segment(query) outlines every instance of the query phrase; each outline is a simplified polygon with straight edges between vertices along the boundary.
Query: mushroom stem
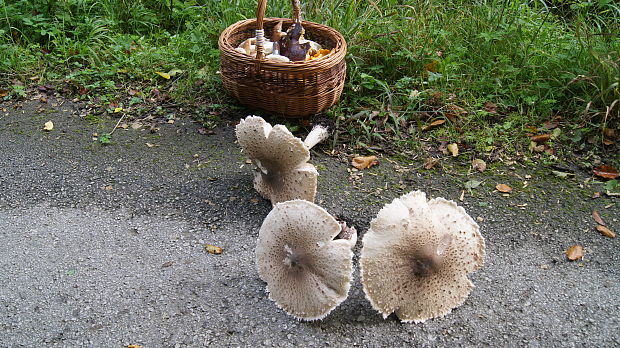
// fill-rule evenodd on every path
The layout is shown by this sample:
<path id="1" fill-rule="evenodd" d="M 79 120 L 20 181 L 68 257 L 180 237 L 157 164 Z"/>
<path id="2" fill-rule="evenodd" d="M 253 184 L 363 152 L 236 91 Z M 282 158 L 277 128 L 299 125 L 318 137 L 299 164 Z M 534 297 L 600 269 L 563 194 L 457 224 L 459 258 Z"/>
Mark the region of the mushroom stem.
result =
<path id="1" fill-rule="evenodd" d="M 326 139 L 329 135 L 328 128 L 320 125 L 316 125 L 307 136 L 303 142 L 305 146 L 308 150 L 315 146 L 318 143 Z"/>

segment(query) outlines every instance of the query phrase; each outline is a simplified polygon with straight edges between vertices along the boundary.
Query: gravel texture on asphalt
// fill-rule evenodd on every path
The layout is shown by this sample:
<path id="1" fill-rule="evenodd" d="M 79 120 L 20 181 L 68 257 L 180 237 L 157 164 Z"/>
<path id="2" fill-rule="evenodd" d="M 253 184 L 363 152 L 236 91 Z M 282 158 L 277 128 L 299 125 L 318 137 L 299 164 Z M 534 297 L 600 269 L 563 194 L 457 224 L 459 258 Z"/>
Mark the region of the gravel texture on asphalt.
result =
<path id="1" fill-rule="evenodd" d="M 110 132 L 117 119 L 90 122 L 76 115 L 72 103 L 50 104 L 26 102 L 18 107 L 0 103 L 0 347 L 125 347 L 132 344 L 142 347 L 263 346 L 291 347 L 338 346 L 383 347 L 409 345 L 418 347 L 453 346 L 520 346 L 605 347 L 620 346 L 620 252 L 617 240 L 604 237 L 596 231 L 590 211 L 597 210 L 612 229 L 620 231 L 620 202 L 614 197 L 589 198 L 600 186 L 585 182 L 584 172 L 567 179 L 554 178 L 546 167 L 526 167 L 517 163 L 498 170 L 470 174 L 449 168 L 463 166 L 457 159 L 446 159 L 443 167 L 423 171 L 421 158 L 412 156 L 409 161 L 397 163 L 381 157 L 379 165 L 361 173 L 349 173 L 348 160 L 323 154 L 321 144 L 314 149 L 312 161 L 320 172 L 317 203 L 331 213 L 356 226 L 361 235 L 355 249 L 355 279 L 348 298 L 323 321 L 299 322 L 277 308 L 268 298 L 255 266 L 254 249 L 259 228 L 271 206 L 252 189 L 252 169 L 235 143 L 234 128 L 224 121 L 211 136 L 197 133 L 198 125 L 183 117 L 172 124 L 162 123 L 158 133 L 150 133 L 148 127 L 116 129 L 110 145 L 101 145 L 92 139 L 94 133 Z M 393 315 L 384 320 L 366 301 L 359 282 L 358 261 L 362 236 L 379 209 L 394 198 L 417 188 L 431 196 L 457 200 L 479 223 L 488 248 L 484 267 L 469 277 L 476 286 L 464 304 L 446 316 L 418 324 L 403 324 Z M 585 247 L 585 259 L 569 262 L 563 252 L 574 243 Z M 464 181 L 478 179 L 483 183 L 459 201 Z M 506 196 L 494 190 L 496 183 L 510 184 L 515 190 Z M 223 247 L 221 256 L 206 253 L 204 243 Z M 43 132 L 43 123 L 53 120 L 55 130 Z"/>

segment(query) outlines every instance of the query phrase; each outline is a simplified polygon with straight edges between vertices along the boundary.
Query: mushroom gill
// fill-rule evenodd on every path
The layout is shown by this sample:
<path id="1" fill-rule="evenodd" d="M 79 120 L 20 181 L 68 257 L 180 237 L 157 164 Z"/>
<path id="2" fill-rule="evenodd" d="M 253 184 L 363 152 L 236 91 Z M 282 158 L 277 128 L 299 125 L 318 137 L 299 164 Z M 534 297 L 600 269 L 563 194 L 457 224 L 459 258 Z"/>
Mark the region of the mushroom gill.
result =
<path id="1" fill-rule="evenodd" d="M 310 202 L 302 200 L 293 200 L 276 204 L 265 219 L 260 229 L 256 250 L 256 259 L 259 276 L 267 283 L 267 291 L 271 300 L 287 313 L 299 319 L 308 320 L 322 319 L 347 297 L 352 277 L 352 240 L 335 239 L 342 229 L 336 220 L 322 208 Z"/>
<path id="2" fill-rule="evenodd" d="M 484 254 L 484 240 L 480 234 L 478 225 L 459 207 L 453 202 L 438 197 L 427 202 L 425 193 L 415 191 L 396 199 L 382 208 L 364 236 L 360 262 L 363 289 L 372 306 L 386 317 L 393 312 L 403 321 L 423 322 L 428 319 L 445 315 L 463 303 L 473 286 L 467 275 L 482 266 Z"/>

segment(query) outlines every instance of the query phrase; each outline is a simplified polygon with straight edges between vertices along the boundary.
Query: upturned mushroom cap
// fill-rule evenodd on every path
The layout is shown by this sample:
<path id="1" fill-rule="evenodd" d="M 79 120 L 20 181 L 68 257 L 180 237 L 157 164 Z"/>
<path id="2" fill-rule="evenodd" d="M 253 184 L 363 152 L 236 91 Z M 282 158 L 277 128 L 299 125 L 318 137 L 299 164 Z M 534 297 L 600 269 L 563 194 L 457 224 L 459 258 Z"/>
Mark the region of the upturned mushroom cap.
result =
<path id="1" fill-rule="evenodd" d="M 257 269 L 260 276 L 266 283 L 269 296 L 280 308 L 298 319 L 309 320 L 322 319 L 347 297 L 352 277 L 352 248 L 354 241 L 343 239 L 334 239 L 340 232 L 340 224 L 322 208 L 312 203 L 300 199 L 276 204 L 264 221 L 260 229 L 256 250 Z"/>
<path id="2" fill-rule="evenodd" d="M 453 202 L 438 197 L 427 202 L 426 196 L 423 192 L 415 191 L 394 200 L 381 209 L 364 236 L 360 260 L 361 275 L 364 292 L 374 308 L 386 318 L 394 311 L 403 322 L 422 322 L 429 319 L 445 315 L 463 303 L 474 286 L 466 275 L 482 267 L 485 250 L 485 243 L 477 224 L 464 210 Z"/>
<path id="3" fill-rule="evenodd" d="M 254 185 L 255 189 L 265 198 L 271 200 L 272 204 L 295 199 L 303 199 L 311 202 L 315 199 L 318 172 L 312 164 L 307 163 L 310 157 L 309 151 L 300 139 L 296 137 L 283 125 L 272 126 L 259 116 L 249 116 L 239 122 L 236 128 L 237 140 L 244 151 L 256 166 Z"/>

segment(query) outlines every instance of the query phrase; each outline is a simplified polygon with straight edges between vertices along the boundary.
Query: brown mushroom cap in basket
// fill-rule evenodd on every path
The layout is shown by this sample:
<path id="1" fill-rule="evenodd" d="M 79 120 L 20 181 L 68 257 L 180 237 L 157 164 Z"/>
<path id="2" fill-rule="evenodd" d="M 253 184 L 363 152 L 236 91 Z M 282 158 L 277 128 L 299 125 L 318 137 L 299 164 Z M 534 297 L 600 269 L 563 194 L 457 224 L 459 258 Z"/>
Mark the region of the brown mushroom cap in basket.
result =
<path id="1" fill-rule="evenodd" d="M 341 228 L 339 223 L 321 207 L 304 200 L 294 200 L 276 204 L 264 221 L 260 229 L 256 250 L 256 257 L 259 276 L 266 282 L 269 296 L 280 308 L 298 319 L 315 320 L 323 318 L 347 297 L 352 277 L 352 249 L 355 239 L 334 239 L 340 232 Z"/>
<path id="2" fill-rule="evenodd" d="M 404 322 L 422 322 L 428 319 L 446 315 L 454 308 L 462 304 L 474 286 L 466 275 L 482 267 L 485 250 L 485 243 L 474 220 L 468 216 L 464 209 L 453 202 L 438 197 L 427 202 L 426 196 L 423 192 L 415 191 L 394 200 L 381 209 L 363 238 L 363 247 L 360 259 L 361 275 L 364 291 L 372 306 L 386 317 L 393 312 Z"/>

